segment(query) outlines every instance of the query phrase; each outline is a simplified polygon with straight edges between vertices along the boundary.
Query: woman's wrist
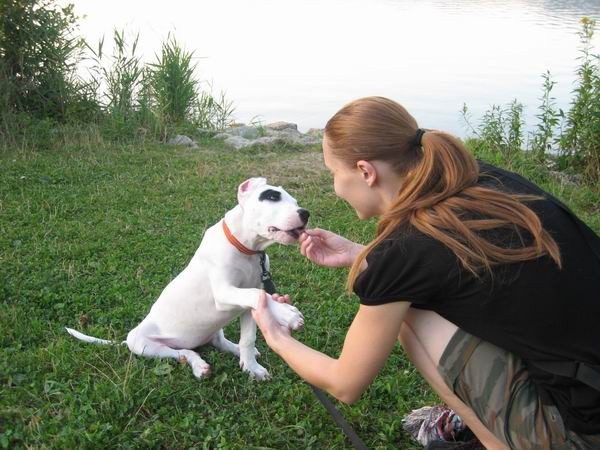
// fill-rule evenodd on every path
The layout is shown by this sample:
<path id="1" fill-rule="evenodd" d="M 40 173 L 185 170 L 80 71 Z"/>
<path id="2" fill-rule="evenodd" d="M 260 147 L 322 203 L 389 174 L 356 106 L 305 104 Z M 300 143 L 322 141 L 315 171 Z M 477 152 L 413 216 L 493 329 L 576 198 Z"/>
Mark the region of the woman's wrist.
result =
<path id="1" fill-rule="evenodd" d="M 280 348 L 285 345 L 285 340 L 291 338 L 291 336 L 285 333 L 280 329 L 270 331 L 267 335 L 264 335 L 267 345 L 274 351 L 278 354 L 280 353 Z"/>
<path id="2" fill-rule="evenodd" d="M 358 256 L 365 247 L 365 246 L 360 244 L 354 243 L 349 253 L 350 253 L 350 259 L 348 267 L 352 266 L 354 262 Z"/>

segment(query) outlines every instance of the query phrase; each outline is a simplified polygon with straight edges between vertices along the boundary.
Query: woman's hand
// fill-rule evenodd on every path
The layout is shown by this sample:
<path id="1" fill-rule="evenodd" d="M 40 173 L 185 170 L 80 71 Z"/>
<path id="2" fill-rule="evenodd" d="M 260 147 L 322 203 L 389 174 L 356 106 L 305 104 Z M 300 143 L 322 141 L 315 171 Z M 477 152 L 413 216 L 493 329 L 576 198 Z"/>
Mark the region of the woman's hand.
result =
<path id="1" fill-rule="evenodd" d="M 290 330 L 286 327 L 279 324 L 273 315 L 268 305 L 267 295 L 264 290 L 260 290 L 257 308 L 251 311 L 253 317 L 269 346 L 271 346 L 272 340 L 282 336 L 290 336 Z M 272 299 L 280 303 L 285 303 L 292 304 L 288 295 L 281 296 L 278 294 L 273 294 Z"/>
<path id="2" fill-rule="evenodd" d="M 304 231 L 299 239 L 301 254 L 316 264 L 327 267 L 347 267 L 351 266 L 357 256 L 364 247 L 332 232 L 317 228 Z"/>

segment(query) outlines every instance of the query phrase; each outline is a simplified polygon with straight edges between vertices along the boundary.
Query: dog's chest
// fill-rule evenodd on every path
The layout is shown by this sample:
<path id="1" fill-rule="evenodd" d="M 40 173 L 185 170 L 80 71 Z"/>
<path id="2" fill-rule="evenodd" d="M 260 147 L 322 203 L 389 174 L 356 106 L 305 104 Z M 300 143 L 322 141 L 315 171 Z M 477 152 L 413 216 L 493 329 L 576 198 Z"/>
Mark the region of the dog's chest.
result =
<path id="1" fill-rule="evenodd" d="M 261 287 L 261 276 L 262 270 L 258 259 L 250 258 L 249 260 L 245 260 L 236 264 L 235 278 L 236 276 L 235 285 L 240 288 L 257 288 Z"/>

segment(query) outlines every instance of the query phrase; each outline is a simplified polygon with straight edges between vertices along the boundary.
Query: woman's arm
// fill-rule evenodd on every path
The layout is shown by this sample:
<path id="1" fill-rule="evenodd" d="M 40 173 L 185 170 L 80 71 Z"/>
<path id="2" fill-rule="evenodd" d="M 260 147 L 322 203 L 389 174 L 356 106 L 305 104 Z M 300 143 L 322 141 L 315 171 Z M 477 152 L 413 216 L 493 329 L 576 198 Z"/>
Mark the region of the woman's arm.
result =
<path id="1" fill-rule="evenodd" d="M 328 392 L 339 400 L 350 404 L 356 402 L 382 368 L 397 340 L 404 315 L 410 306 L 409 302 L 399 301 L 379 306 L 361 306 L 346 336 L 342 351 L 338 359 L 334 359 L 307 346 L 290 336 L 289 331 L 272 321 L 267 307 L 259 302 L 259 308 L 253 314 L 269 346 L 285 360 L 288 365 L 306 381 Z"/>

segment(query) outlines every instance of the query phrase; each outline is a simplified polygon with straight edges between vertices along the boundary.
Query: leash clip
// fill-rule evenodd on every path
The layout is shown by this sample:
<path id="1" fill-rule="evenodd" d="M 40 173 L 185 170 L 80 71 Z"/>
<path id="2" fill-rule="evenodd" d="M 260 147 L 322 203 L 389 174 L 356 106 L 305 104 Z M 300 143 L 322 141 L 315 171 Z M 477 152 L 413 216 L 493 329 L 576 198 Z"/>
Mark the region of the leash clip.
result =
<path id="1" fill-rule="evenodd" d="M 260 259 L 261 273 L 261 280 L 263 284 L 264 289 L 268 294 L 272 294 L 276 292 L 276 288 L 273 282 L 271 273 L 267 270 L 266 265 L 266 255 L 264 251 L 259 252 Z"/>

